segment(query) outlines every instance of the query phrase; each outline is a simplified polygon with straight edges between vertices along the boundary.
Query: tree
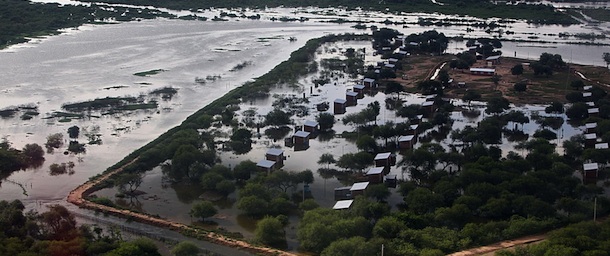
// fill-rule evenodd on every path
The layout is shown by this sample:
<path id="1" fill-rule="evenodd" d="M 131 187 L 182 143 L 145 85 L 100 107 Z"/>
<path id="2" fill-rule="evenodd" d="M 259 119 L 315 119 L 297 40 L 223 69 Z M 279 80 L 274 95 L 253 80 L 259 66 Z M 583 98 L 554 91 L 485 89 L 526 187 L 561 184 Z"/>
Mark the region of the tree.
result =
<path id="1" fill-rule="evenodd" d="M 576 90 L 582 89 L 585 85 L 583 81 L 581 80 L 575 80 L 570 82 L 570 87 L 571 87 Z"/>
<path id="2" fill-rule="evenodd" d="M 511 69 L 511 74 L 514 75 L 522 75 L 524 70 L 523 66 L 522 64 L 518 64 L 514 66 Z"/>
<path id="3" fill-rule="evenodd" d="M 251 150 L 251 146 L 252 140 L 251 141 L 252 134 L 249 130 L 244 128 L 241 128 L 234 131 L 230 138 L 231 140 L 231 147 L 235 152 L 237 154 L 244 154 L 250 151 Z"/>
<path id="4" fill-rule="evenodd" d="M 161 256 L 156 245 L 150 239 L 142 238 L 138 238 L 138 239 L 128 242 L 121 243 L 119 247 L 109 252 L 106 256 L 130 256 L 134 255 L 143 256 Z"/>
<path id="5" fill-rule="evenodd" d="M 496 89 L 497 89 L 497 87 L 499 83 L 500 79 L 501 81 L 501 76 L 496 74 L 492 76 L 491 79 L 494 84 L 495 87 L 493 88 Z"/>
<path id="6" fill-rule="evenodd" d="M 518 92 L 523 92 L 527 90 L 527 83 L 523 82 L 518 82 L 514 84 L 514 90 Z"/>
<path id="7" fill-rule="evenodd" d="M 468 102 L 468 106 L 470 107 L 471 105 L 471 101 L 476 101 L 481 99 L 481 94 L 474 90 L 467 90 L 465 94 L 463 95 L 462 100 Z"/>
<path id="8" fill-rule="evenodd" d="M 604 52 L 603 55 L 603 59 L 605 62 L 607 66 L 607 69 L 610 64 L 610 52 Z"/>
<path id="9" fill-rule="evenodd" d="M 566 116 L 571 119 L 581 120 L 586 118 L 588 115 L 588 107 L 585 103 L 580 102 L 576 103 L 575 103 L 570 107 L 566 110 Z"/>
<path id="10" fill-rule="evenodd" d="M 235 179 L 240 180 L 246 180 L 250 179 L 251 175 L 251 173 L 255 172 L 257 169 L 256 163 L 250 160 L 245 160 L 237 164 L 233 170 L 233 175 Z"/>
<path id="11" fill-rule="evenodd" d="M 336 163 L 336 160 L 335 160 L 333 155 L 329 153 L 325 153 L 321 155 L 317 163 L 320 164 L 326 164 L 326 169 L 328 169 L 330 168 L 330 164 Z"/>
<path id="12" fill-rule="evenodd" d="M 32 162 L 44 160 L 44 152 L 43 148 L 39 145 L 34 143 L 35 144 L 26 144 L 23 149 L 22 152 L 25 157 L 26 157 L 28 162 L 32 163 Z"/>
<path id="13" fill-rule="evenodd" d="M 80 128 L 77 126 L 72 126 L 68 128 L 68 134 L 71 139 L 75 139 L 79 137 Z"/>
<path id="14" fill-rule="evenodd" d="M 487 104 L 487 109 L 486 107 L 485 113 L 489 114 L 493 114 L 496 115 L 501 113 L 505 110 L 509 109 L 509 105 L 510 103 L 506 98 L 502 97 L 494 97 L 489 100 Z"/>
<path id="15" fill-rule="evenodd" d="M 171 251 L 172 255 L 177 256 L 196 256 L 199 254 L 200 250 L 196 245 L 191 242 L 187 241 L 182 241 L 173 247 Z"/>
<path id="16" fill-rule="evenodd" d="M 53 152 L 54 149 L 60 148 L 64 144 L 63 139 L 63 134 L 59 133 L 55 133 L 48 136 L 47 137 L 47 141 L 45 144 L 45 146 L 48 152 Z"/>
<path id="17" fill-rule="evenodd" d="M 64 206 L 58 205 L 52 205 L 48 206 L 49 210 L 41 214 L 40 226 L 43 236 L 47 237 L 48 239 L 68 241 L 72 239 L 77 236 L 76 222 L 75 218 Z"/>
<path id="18" fill-rule="evenodd" d="M 428 94 L 442 94 L 443 92 L 443 86 L 441 82 L 434 80 L 427 80 L 416 83 L 417 88 L 423 92 L 421 93 Z"/>
<path id="19" fill-rule="evenodd" d="M 196 203 L 192 208 L 189 213 L 191 217 L 199 218 L 203 221 L 206 218 L 211 217 L 217 214 L 217 210 L 211 202 L 207 201 L 201 201 L 203 202 Z"/>
<path id="20" fill-rule="evenodd" d="M 200 177 L 189 177 L 189 167 L 195 163 L 202 158 L 202 154 L 194 145 L 189 144 L 179 146 L 172 157 L 171 166 L 172 171 L 171 176 L 177 180 L 181 180 L 181 179 L 186 177 L 190 179 L 198 178 Z"/>
<path id="21" fill-rule="evenodd" d="M 377 148 L 377 144 L 375 139 L 369 135 L 364 134 L 366 135 L 363 135 L 359 136 L 356 142 L 358 149 L 369 152 L 375 152 Z"/>
<path id="22" fill-rule="evenodd" d="M 320 113 L 316 119 L 319 124 L 320 128 L 320 130 L 324 131 L 331 130 L 333 127 L 335 123 L 335 118 L 333 114 L 325 112 L 321 113 Z"/>
<path id="23" fill-rule="evenodd" d="M 560 114 L 564 113 L 564 107 L 562 103 L 560 102 L 555 101 L 545 108 L 545 113 L 550 114 Z"/>
<path id="24" fill-rule="evenodd" d="M 395 93 L 398 96 L 400 92 L 404 91 L 404 90 L 403 86 L 400 83 L 393 81 L 386 83 L 385 92 L 387 94 L 391 94 Z"/>
<path id="25" fill-rule="evenodd" d="M 376 184 L 368 187 L 367 190 L 366 194 L 367 196 L 375 199 L 378 201 L 384 201 L 388 197 L 390 196 L 390 192 L 385 184 Z"/>
<path id="26" fill-rule="evenodd" d="M 140 172 L 126 172 L 119 174 L 119 175 L 115 180 L 115 185 L 119 185 L 119 191 L 132 195 L 139 187 L 142 183 L 143 174 Z"/>
<path id="27" fill-rule="evenodd" d="M 286 125 L 291 123 L 290 116 L 291 118 L 291 114 L 289 113 L 276 108 L 268 113 L 265 117 L 265 123 L 268 125 L 277 126 L 281 126 Z"/>
<path id="28" fill-rule="evenodd" d="M 247 215 L 257 217 L 267 214 L 269 206 L 269 202 L 264 199 L 257 196 L 250 196 L 240 197 L 237 203 L 237 208 L 243 211 Z"/>
<path id="29" fill-rule="evenodd" d="M 274 217 L 267 216 L 258 222 L 256 226 L 255 235 L 255 240 L 263 244 L 275 247 L 280 247 L 282 248 L 286 246 L 286 238 L 284 228 L 280 220 Z"/>

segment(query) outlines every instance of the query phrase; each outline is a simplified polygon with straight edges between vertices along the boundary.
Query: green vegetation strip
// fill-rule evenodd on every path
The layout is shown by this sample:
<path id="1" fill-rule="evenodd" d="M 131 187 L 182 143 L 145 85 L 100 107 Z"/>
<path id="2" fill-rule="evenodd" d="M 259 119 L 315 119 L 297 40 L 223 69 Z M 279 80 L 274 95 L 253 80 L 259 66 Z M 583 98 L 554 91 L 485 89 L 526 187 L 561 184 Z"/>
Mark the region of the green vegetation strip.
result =
<path id="1" fill-rule="evenodd" d="M 154 69 L 156 70 L 151 70 L 142 72 L 134 73 L 135 76 L 142 76 L 142 77 L 155 75 L 162 72 L 167 71 L 163 69 Z"/>

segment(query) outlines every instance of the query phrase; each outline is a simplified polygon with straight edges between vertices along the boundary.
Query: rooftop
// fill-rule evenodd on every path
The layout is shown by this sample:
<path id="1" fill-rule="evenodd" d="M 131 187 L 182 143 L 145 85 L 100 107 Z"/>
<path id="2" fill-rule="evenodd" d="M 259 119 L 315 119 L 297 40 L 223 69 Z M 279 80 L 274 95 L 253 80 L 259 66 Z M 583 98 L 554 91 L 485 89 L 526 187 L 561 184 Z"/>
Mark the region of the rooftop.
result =
<path id="1" fill-rule="evenodd" d="M 339 200 L 341 201 L 337 201 L 335 205 L 334 204 L 333 209 L 338 210 L 345 209 L 349 209 L 351 206 L 354 200 Z"/>
<path id="2" fill-rule="evenodd" d="M 267 152 L 266 154 L 275 156 L 279 156 L 279 155 L 283 154 L 284 150 L 276 148 L 270 148 Z"/>
<path id="3" fill-rule="evenodd" d="M 399 138 L 399 142 L 408 141 L 409 141 L 413 140 L 414 136 L 415 135 L 409 135 L 407 136 L 400 136 Z"/>
<path id="4" fill-rule="evenodd" d="M 298 131 L 293 135 L 296 137 L 300 137 L 304 138 L 309 136 L 310 134 L 310 132 L 302 131 Z"/>
<path id="5" fill-rule="evenodd" d="M 310 120 L 308 120 L 304 122 L 304 126 L 314 127 L 318 126 L 318 122 Z"/>
<path id="6" fill-rule="evenodd" d="M 367 188 L 369 184 L 369 182 L 357 182 L 359 183 L 354 183 L 351 188 L 350 191 L 354 191 L 363 190 Z"/>
<path id="7" fill-rule="evenodd" d="M 590 171 L 597 170 L 598 168 L 598 163 L 590 163 L 586 164 L 583 164 L 583 167 L 584 171 Z"/>
<path id="8" fill-rule="evenodd" d="M 262 160 L 257 163 L 258 168 L 259 167 L 266 168 L 272 168 L 275 163 L 274 161 L 266 160 Z"/>
<path id="9" fill-rule="evenodd" d="M 370 171 L 367 171 L 366 175 L 373 175 L 380 174 L 384 171 L 384 167 L 375 167 L 370 169 L 368 170 Z"/>
<path id="10" fill-rule="evenodd" d="M 334 101 L 335 103 L 344 104 L 347 102 L 345 99 L 335 99 Z"/>
<path id="11" fill-rule="evenodd" d="M 374 160 L 382 160 L 390 158 L 391 154 L 390 152 L 385 152 L 387 153 L 379 153 L 375 156 Z"/>

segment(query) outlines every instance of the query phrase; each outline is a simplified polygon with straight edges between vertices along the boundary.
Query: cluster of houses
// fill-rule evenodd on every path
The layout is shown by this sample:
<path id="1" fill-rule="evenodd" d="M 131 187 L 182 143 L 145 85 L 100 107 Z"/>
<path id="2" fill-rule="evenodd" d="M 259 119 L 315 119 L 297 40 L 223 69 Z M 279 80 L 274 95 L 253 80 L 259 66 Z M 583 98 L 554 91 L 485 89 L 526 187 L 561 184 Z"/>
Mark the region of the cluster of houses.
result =
<path id="1" fill-rule="evenodd" d="M 599 143 L 596 131 L 597 131 L 597 123 L 591 122 L 593 123 L 585 123 L 585 148 L 589 148 L 597 150 L 609 150 L 609 143 Z M 596 180 L 599 174 L 599 170 L 603 167 L 601 164 L 595 162 L 583 163 L 583 180 Z M 599 113 L 599 108 L 597 108 L 592 100 L 592 95 L 591 91 L 593 86 L 584 86 L 583 98 L 587 101 L 588 108 L 588 112 L 589 116 L 597 116 Z"/>
<path id="2" fill-rule="evenodd" d="M 385 183 L 386 186 L 395 188 L 397 185 L 397 179 L 396 175 L 389 175 L 392 166 L 396 166 L 396 155 L 389 152 L 377 154 L 374 159 L 375 167 L 369 169 L 366 173 L 362 181 L 354 183 L 350 186 L 340 187 L 334 189 L 334 195 L 336 202 L 333 208 L 337 210 L 350 209 L 355 197 L 360 195 L 364 196 L 370 184 L 378 184 Z"/>

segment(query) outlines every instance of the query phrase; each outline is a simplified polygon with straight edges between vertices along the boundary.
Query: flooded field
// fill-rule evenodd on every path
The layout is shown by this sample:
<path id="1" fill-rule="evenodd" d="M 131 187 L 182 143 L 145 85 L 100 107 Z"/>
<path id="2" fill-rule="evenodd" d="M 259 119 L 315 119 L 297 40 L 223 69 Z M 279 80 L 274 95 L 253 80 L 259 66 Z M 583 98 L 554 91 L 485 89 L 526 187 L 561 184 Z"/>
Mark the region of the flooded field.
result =
<path id="1" fill-rule="evenodd" d="M 37 169 L 15 172 L 0 183 L 0 198 L 7 200 L 21 199 L 28 209 L 42 209 L 45 204 L 62 203 L 70 190 L 119 161 L 125 156 L 181 122 L 192 113 L 236 87 L 265 73 L 288 57 L 291 52 L 301 47 L 308 39 L 332 33 L 366 33 L 370 31 L 354 29 L 350 23 L 341 24 L 324 22 L 330 19 L 349 17 L 362 22 L 374 22 L 378 27 L 386 19 L 412 23 L 423 17 L 443 19 L 447 16 L 414 14 L 394 15 L 336 10 L 331 13 L 323 9 L 306 8 L 302 9 L 274 9 L 262 11 L 264 19 L 259 21 L 233 20 L 222 22 L 207 22 L 168 20 L 163 19 L 107 25 L 86 25 L 57 36 L 32 41 L 0 51 L 0 93 L 2 97 L 0 109 L 22 106 L 36 106 L 40 114 L 28 120 L 22 120 L 21 113 L 0 119 L 0 134 L 18 149 L 29 143 L 45 144 L 48 134 L 62 133 L 68 145 L 67 129 L 73 126 L 81 127 L 80 143 L 87 143 L 86 132 L 100 134 L 101 144 L 86 145 L 86 154 L 66 153 L 66 146 L 45 155 L 46 162 Z M 329 153 L 337 156 L 358 151 L 355 144 L 337 136 L 330 138 L 319 136 L 311 141 L 308 149 L 297 151 L 284 145 L 284 140 L 261 136 L 254 139 L 253 149 L 243 156 L 224 151 L 221 156 L 224 165 L 234 166 L 245 158 L 257 162 L 271 146 L 284 148 L 286 157 L 284 169 L 291 171 L 313 170 L 315 182 L 310 187 L 312 195 L 323 208 L 334 205 L 333 188 L 352 184 L 354 179 L 347 175 L 334 176 L 320 173 L 317 161 L 322 154 Z M 519 40 L 535 36 L 530 42 L 503 42 L 503 55 L 535 59 L 543 52 L 559 53 L 567 62 L 604 66 L 601 54 L 608 46 L 570 44 L 576 39 L 559 39 L 557 33 L 608 33 L 608 24 L 563 27 L 545 25 L 544 30 L 524 22 L 517 22 L 504 29 L 517 32 L 504 38 Z M 141 190 L 147 194 L 134 199 L 117 199 L 119 204 L 131 205 L 145 212 L 185 223 L 192 223 L 188 211 L 203 191 L 195 185 L 169 183 L 159 167 L 146 173 Z M 259 117 L 270 111 L 274 97 L 306 97 L 310 103 L 302 105 L 309 110 L 307 114 L 293 117 L 294 125 L 298 126 L 318 115 L 315 104 L 344 97 L 362 79 L 336 76 L 325 86 L 313 88 L 312 79 L 320 77 L 318 73 L 301 79 L 296 87 L 277 88 L 269 98 L 244 103 L 240 106 L 242 117 L 244 110 L 254 109 Z M 50 117 L 65 110 L 62 105 L 87 101 L 107 97 L 134 97 L 156 102 L 158 106 L 153 109 L 114 112 L 104 111 L 88 111 L 81 117 Z M 250 239 L 256 222 L 238 214 L 235 204 L 236 196 L 234 192 L 225 200 L 218 201 L 219 214 L 211 219 L 227 230 L 241 233 Z M 483 29 L 460 26 L 425 26 L 409 25 L 387 25 L 406 34 L 435 29 L 450 36 L 486 37 L 493 36 Z M 376 124 L 405 121 L 385 106 L 386 96 L 382 91 L 362 98 L 355 107 L 348 107 L 347 114 L 358 112 L 374 101 L 379 102 L 382 108 Z M 316 61 L 337 56 L 348 48 L 366 49 L 365 64 L 378 61 L 369 42 L 348 42 L 328 45 L 319 51 Z M 474 126 L 483 117 L 465 117 L 458 110 L 450 115 L 455 121 L 452 129 Z M 75 163 L 73 175 L 50 175 L 49 165 L 71 162 Z M 558 143 L 583 130 L 565 123 L 558 131 Z M 296 249 L 296 218 L 292 217 L 288 230 L 289 248 Z M 401 94 L 405 104 L 421 104 L 426 98 L 415 94 Z M 177 88 L 177 93 L 169 98 L 150 94 L 155 90 L 166 87 Z M 271 17 L 308 17 L 307 22 L 272 22 Z M 539 111 L 544 116 L 544 106 L 519 106 L 528 116 Z M 355 128 L 341 123 L 338 115 L 334 129 L 336 135 Z M 465 41 L 453 41 L 447 51 L 456 52 L 463 50 Z M 522 127 L 529 136 L 539 127 L 532 121 Z M 96 194 L 112 198 L 117 193 L 114 189 L 105 189 Z M 504 154 L 515 148 L 505 138 L 501 147 Z M 396 192 L 387 200 L 394 206 L 403 200 Z M 390 170 L 400 178 L 409 179 L 399 166 Z M 433 140 L 446 145 L 453 143 L 450 138 L 442 137 Z M 214 16 L 220 10 L 212 10 L 197 15 Z M 484 104 L 475 103 L 476 108 L 483 112 Z M 595 41 L 608 44 L 609 38 Z M 462 102 L 454 100 L 456 106 L 465 106 Z M 242 63 L 250 64 L 236 69 Z M 290 36 L 298 40 L 291 43 Z"/>

